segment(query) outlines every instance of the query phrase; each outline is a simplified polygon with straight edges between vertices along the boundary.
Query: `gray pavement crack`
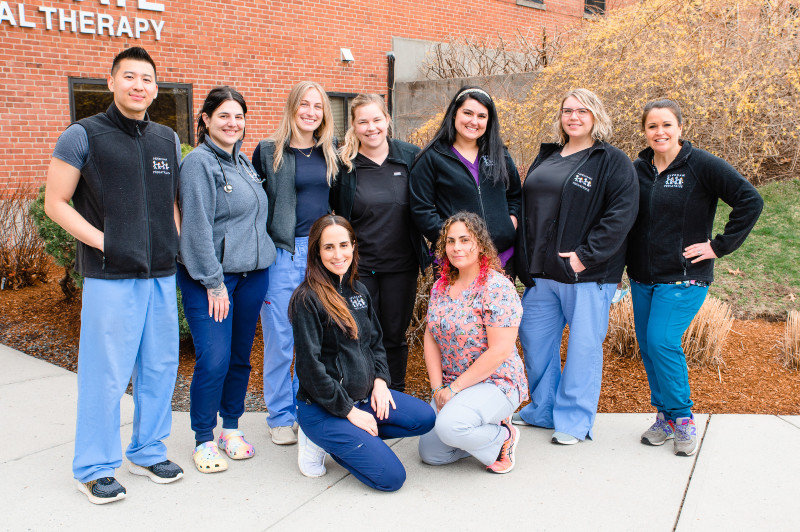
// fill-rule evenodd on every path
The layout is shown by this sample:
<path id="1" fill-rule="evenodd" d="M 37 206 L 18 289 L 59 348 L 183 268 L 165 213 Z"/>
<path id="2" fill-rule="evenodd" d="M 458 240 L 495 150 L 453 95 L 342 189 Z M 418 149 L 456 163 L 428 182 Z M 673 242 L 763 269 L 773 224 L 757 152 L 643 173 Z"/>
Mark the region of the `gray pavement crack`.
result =
<path id="1" fill-rule="evenodd" d="M 694 456 L 694 460 L 689 474 L 681 501 L 672 530 L 674 532 L 675 532 L 679 524 L 682 512 L 693 476 L 696 467 L 701 453 L 703 444 L 708 431 L 709 425 L 713 414 L 709 414 L 705 424 L 701 440 L 698 445 L 698 449 Z"/>

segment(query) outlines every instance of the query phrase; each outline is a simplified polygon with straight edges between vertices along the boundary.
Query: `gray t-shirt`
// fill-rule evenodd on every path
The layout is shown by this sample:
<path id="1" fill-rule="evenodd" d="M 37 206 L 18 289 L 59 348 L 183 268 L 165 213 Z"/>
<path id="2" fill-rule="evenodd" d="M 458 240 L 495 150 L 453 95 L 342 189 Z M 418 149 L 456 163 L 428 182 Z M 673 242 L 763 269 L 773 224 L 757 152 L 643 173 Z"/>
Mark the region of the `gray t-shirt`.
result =
<path id="1" fill-rule="evenodd" d="M 89 154 L 88 136 L 85 128 L 74 122 L 60 135 L 53 152 L 53 157 L 63 161 L 80 170 L 86 164 Z M 178 135 L 175 132 L 175 138 L 177 149 L 177 161 L 181 161 L 181 149 Z"/>

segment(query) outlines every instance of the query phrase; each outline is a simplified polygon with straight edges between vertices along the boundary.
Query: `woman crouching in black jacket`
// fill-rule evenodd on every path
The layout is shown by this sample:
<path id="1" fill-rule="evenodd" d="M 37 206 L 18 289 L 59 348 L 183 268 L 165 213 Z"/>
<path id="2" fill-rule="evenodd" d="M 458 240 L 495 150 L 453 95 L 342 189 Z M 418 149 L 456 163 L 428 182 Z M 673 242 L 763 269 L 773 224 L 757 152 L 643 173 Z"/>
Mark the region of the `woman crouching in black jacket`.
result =
<path id="1" fill-rule="evenodd" d="M 399 459 L 382 439 L 422 435 L 431 430 L 435 422 L 435 413 L 425 402 L 388 388 L 389 374 L 380 326 L 367 290 L 357 279 L 358 256 L 354 231 L 348 221 L 341 216 L 327 215 L 314 222 L 309 234 L 308 262 L 304 282 L 295 290 L 289 305 L 296 351 L 295 365 L 299 383 L 296 404 L 300 427 L 298 464 L 302 473 L 310 478 L 325 475 L 324 459 L 326 452 L 367 486 L 384 491 L 397 491 L 405 481 L 405 471 Z"/>

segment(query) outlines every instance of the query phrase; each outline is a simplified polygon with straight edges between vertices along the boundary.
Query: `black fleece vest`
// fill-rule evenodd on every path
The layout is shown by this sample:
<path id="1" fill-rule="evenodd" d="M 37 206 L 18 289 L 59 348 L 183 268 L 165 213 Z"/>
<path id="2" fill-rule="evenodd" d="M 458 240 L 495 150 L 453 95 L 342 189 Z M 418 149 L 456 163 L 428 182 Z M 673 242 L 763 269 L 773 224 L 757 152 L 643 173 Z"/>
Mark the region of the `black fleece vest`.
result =
<path id="1" fill-rule="evenodd" d="M 168 127 L 146 120 L 135 120 L 124 117 L 113 103 L 106 112 L 76 122 L 86 129 L 90 153 L 73 196 L 74 207 L 89 223 L 104 232 L 104 254 L 96 248 L 77 242 L 76 270 L 86 277 L 107 279 L 154 278 L 175 274 L 178 239 L 173 210 L 178 184 L 178 164 L 174 132 Z"/>

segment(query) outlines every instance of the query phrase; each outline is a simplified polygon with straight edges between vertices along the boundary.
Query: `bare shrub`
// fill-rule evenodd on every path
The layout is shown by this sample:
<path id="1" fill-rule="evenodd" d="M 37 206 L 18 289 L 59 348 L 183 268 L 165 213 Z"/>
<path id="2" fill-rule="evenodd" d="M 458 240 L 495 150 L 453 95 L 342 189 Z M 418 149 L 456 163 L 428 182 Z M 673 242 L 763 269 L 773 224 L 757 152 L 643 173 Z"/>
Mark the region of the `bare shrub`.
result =
<path id="1" fill-rule="evenodd" d="M 427 79 L 443 79 L 472 77 L 536 71 L 552 62 L 562 44 L 562 37 L 558 34 L 551 35 L 543 28 L 538 36 L 524 35 L 518 31 L 509 42 L 500 35 L 492 36 L 470 36 L 455 38 L 450 38 L 447 42 L 435 44 L 427 54 L 420 67 L 421 74 Z"/>
<path id="2" fill-rule="evenodd" d="M 800 369 L 800 312 L 794 310 L 790 310 L 787 317 L 787 321 L 783 349 L 783 364 L 792 369 Z"/>
<path id="3" fill-rule="evenodd" d="M 28 210 L 34 190 L 20 187 L 5 195 L 0 197 L 0 286 L 4 289 L 18 289 L 46 280 L 49 267 L 49 260 L 42 241 L 37 234 L 36 226 L 28 215 Z"/>
<path id="4" fill-rule="evenodd" d="M 637 339 L 635 334 L 632 301 L 631 295 L 627 294 L 621 301 L 611 305 L 609 316 L 609 325 L 606 340 L 611 349 L 622 356 L 635 359 L 641 358 Z"/>
<path id="5" fill-rule="evenodd" d="M 601 96 L 614 122 L 614 143 L 633 158 L 646 145 L 640 131 L 640 113 L 647 101 L 668 97 L 679 102 L 684 110 L 684 137 L 730 163 L 755 184 L 795 175 L 800 161 L 800 113 L 795 112 L 800 96 L 800 17 L 790 1 L 776 0 L 767 4 L 760 0 L 742 0 L 734 4 L 721 0 L 646 0 L 609 12 L 605 17 L 594 17 L 580 26 L 532 81 L 532 88 L 526 100 L 500 103 L 502 135 L 522 173 L 532 161 L 541 142 L 552 140 L 552 125 L 561 96 L 570 88 L 587 87 Z M 434 117 L 437 126 L 442 117 Z"/>
<path id="6" fill-rule="evenodd" d="M 715 297 L 709 297 L 704 303 L 687 330 L 683 337 L 682 344 L 688 363 L 696 363 L 702 366 L 718 366 L 723 364 L 722 348 L 733 323 L 732 311 L 729 305 Z"/>
<path id="7" fill-rule="evenodd" d="M 432 270 L 432 266 L 429 266 L 424 273 L 424 275 L 419 276 L 417 282 L 416 300 L 409 329 L 407 330 L 406 337 L 410 352 L 415 348 L 422 348 L 425 329 L 427 325 L 426 319 L 431 290 L 434 282 Z"/>

